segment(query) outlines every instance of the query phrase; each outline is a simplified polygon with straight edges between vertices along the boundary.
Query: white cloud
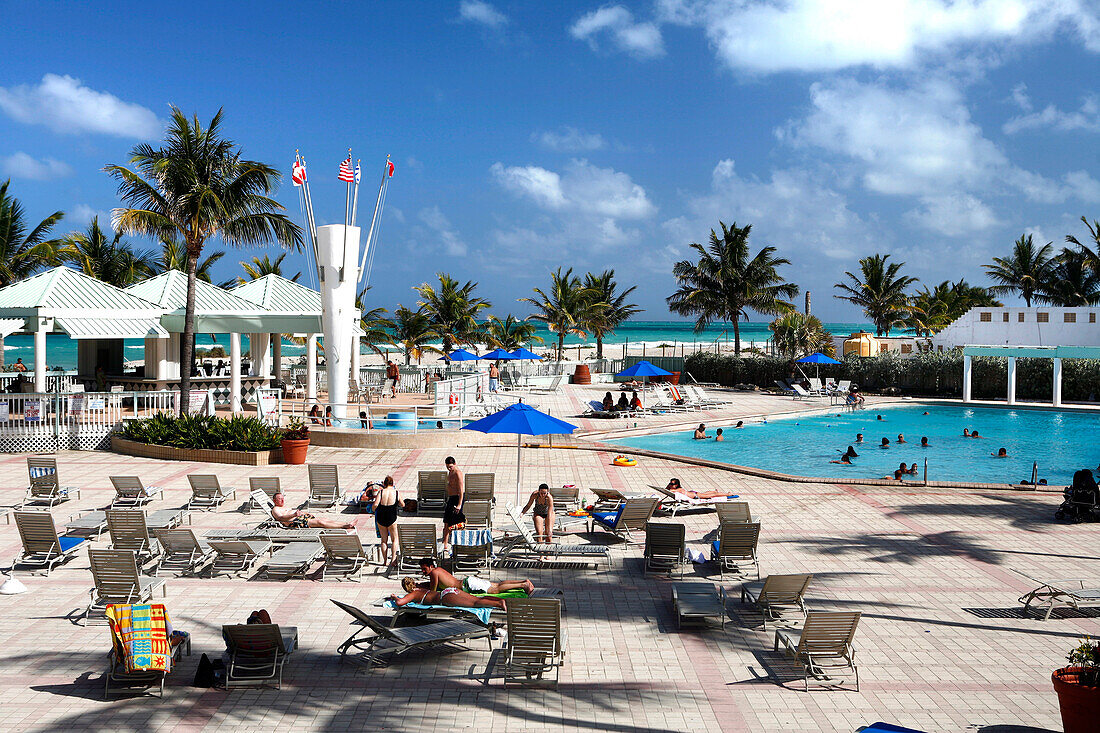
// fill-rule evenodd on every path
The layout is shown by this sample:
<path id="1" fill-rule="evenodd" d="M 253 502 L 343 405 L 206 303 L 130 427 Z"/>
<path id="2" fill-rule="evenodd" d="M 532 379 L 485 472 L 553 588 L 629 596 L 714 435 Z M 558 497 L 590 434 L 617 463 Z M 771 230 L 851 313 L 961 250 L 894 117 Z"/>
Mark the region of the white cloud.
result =
<path id="1" fill-rule="evenodd" d="M 605 147 L 606 143 L 601 135 L 594 133 L 588 133 L 573 127 L 566 126 L 556 131 L 547 131 L 532 133 L 532 140 L 551 150 L 567 152 L 584 152 L 598 150 Z"/>
<path id="2" fill-rule="evenodd" d="M 96 91 L 82 84 L 80 80 L 67 75 L 46 74 L 37 86 L 22 85 L 5 88 L 0 87 L 0 109 L 17 121 L 29 124 L 41 124 L 61 133 L 97 133 L 142 139 L 155 138 L 163 131 L 163 125 L 152 111 L 138 104 L 128 103 L 109 93 Z"/>
<path id="3" fill-rule="evenodd" d="M 665 52 L 660 28 L 653 22 L 636 22 L 630 10 L 621 5 L 609 5 L 587 13 L 579 18 L 569 29 L 572 38 L 587 41 L 593 49 L 598 48 L 597 38 L 605 33 L 617 49 L 639 58 L 654 58 L 663 56 Z"/>
<path id="4" fill-rule="evenodd" d="M 1066 112 L 1051 104 L 1036 113 L 1024 84 L 1019 84 L 1012 91 L 1013 100 L 1026 114 L 1015 117 L 1003 124 L 1002 129 L 1006 134 L 1013 134 L 1026 130 L 1049 128 L 1062 132 L 1077 131 L 1100 132 L 1100 103 L 1095 95 L 1089 95 L 1085 97 L 1079 110 L 1074 112 Z"/>
<path id="5" fill-rule="evenodd" d="M 110 212 L 105 210 L 98 210 L 86 204 L 78 204 L 69 212 L 66 215 L 65 221 L 70 224 L 76 224 L 81 225 L 88 224 L 94 218 L 98 217 L 100 225 L 105 231 L 110 230 L 112 218 Z"/>
<path id="6" fill-rule="evenodd" d="M 433 233 L 435 237 L 442 246 L 443 252 L 449 256 L 461 257 L 467 255 L 468 247 L 462 239 L 453 229 L 448 219 L 437 205 L 429 208 L 422 209 L 419 213 L 419 218 Z"/>
<path id="7" fill-rule="evenodd" d="M 17 152 L 5 158 L 0 158 L 0 175 L 16 178 L 44 181 L 67 177 L 73 175 L 73 169 L 66 163 L 50 158 L 39 160 L 23 152 Z"/>
<path id="8" fill-rule="evenodd" d="M 922 227 L 950 237 L 966 235 L 987 230 L 998 223 L 998 218 L 989 206 L 973 196 L 966 194 L 959 195 L 927 196 L 921 198 L 921 207 L 905 212 L 903 219 L 909 224 Z"/>
<path id="9" fill-rule="evenodd" d="M 493 6 L 487 2 L 480 0 L 463 0 L 460 4 L 460 17 L 464 20 L 477 23 L 494 28 L 502 27 L 508 23 L 508 18 Z"/>
<path id="10" fill-rule="evenodd" d="M 506 167 L 498 162 L 491 167 L 491 172 L 501 185 L 514 193 L 528 197 L 541 207 L 553 211 L 577 213 L 614 219 L 641 219 L 652 215 L 656 210 L 643 187 L 633 182 L 629 175 L 610 168 L 600 168 L 581 159 L 571 161 L 561 174 L 538 166 L 518 166 Z"/>

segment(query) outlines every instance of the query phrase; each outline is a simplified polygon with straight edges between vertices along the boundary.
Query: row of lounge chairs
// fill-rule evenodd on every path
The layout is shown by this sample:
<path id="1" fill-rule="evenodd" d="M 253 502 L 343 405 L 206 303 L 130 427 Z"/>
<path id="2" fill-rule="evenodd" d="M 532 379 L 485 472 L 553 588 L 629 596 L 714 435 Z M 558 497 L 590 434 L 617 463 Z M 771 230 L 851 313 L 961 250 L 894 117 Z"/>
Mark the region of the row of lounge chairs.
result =
<path id="1" fill-rule="evenodd" d="M 720 399 L 712 396 L 699 386 L 683 384 L 679 385 L 655 385 L 641 392 L 640 398 L 643 404 L 642 408 L 623 410 L 605 410 L 602 403 L 596 399 L 588 402 L 589 408 L 585 411 L 584 416 L 603 418 L 634 417 L 641 415 L 671 412 L 684 412 L 713 409 L 729 404 L 729 400 Z"/>

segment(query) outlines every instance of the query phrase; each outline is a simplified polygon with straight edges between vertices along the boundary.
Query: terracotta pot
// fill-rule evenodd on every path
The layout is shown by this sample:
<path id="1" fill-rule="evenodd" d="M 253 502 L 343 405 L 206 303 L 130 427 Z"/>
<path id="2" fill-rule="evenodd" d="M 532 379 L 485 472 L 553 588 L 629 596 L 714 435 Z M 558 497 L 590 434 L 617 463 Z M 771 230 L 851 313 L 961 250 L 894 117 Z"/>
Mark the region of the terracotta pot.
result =
<path id="1" fill-rule="evenodd" d="M 310 442 L 308 438 L 303 440 L 281 440 L 281 445 L 284 464 L 300 465 L 304 464 L 306 460 L 308 448 Z"/>
<path id="2" fill-rule="evenodd" d="M 672 372 L 672 376 L 668 378 L 670 382 L 674 385 L 678 385 L 680 382 L 681 372 Z"/>
<path id="3" fill-rule="evenodd" d="M 573 377 L 573 383 L 586 385 L 591 384 L 591 376 L 589 367 L 585 364 L 577 364 Z"/>
<path id="4" fill-rule="evenodd" d="M 1052 682 L 1058 697 L 1061 716 L 1065 733 L 1094 733 L 1097 729 L 1097 722 L 1100 718 L 1100 687 L 1086 686 L 1079 683 L 1079 667 L 1068 667 L 1055 670 L 1052 674 Z"/>

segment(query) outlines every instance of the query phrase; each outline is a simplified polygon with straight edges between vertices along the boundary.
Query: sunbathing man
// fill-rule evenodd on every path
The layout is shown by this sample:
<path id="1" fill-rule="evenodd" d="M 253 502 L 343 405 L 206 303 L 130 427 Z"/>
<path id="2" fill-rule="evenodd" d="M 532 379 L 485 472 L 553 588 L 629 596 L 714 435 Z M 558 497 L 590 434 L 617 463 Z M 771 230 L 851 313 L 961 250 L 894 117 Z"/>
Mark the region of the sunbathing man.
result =
<path id="1" fill-rule="evenodd" d="M 270 512 L 272 517 L 285 527 L 293 529 L 317 528 L 338 529 L 354 529 L 354 523 L 343 523 L 336 519 L 318 517 L 311 513 L 293 509 L 285 508 L 285 496 L 281 492 L 274 495 L 273 499 L 274 505 Z"/>
<path id="2" fill-rule="evenodd" d="M 445 588 L 457 588 L 471 594 L 486 594 L 493 595 L 512 590 L 523 590 L 529 595 L 534 592 L 534 585 L 529 579 L 512 581 L 506 580 L 494 582 L 475 576 L 470 576 L 461 581 L 451 573 L 444 569 L 437 566 L 433 558 L 424 558 L 419 561 L 420 570 L 428 579 L 427 583 L 419 584 L 415 587 L 433 591 Z"/>
<path id="3" fill-rule="evenodd" d="M 430 606 L 445 606 L 465 608 L 494 608 L 506 610 L 505 600 L 494 598 L 484 598 L 476 597 L 457 588 L 447 587 L 437 592 L 417 587 L 415 581 L 409 577 L 405 577 L 402 582 L 402 586 L 406 593 L 403 597 L 399 597 L 395 594 L 390 594 L 389 599 L 399 607 L 414 603 Z"/>

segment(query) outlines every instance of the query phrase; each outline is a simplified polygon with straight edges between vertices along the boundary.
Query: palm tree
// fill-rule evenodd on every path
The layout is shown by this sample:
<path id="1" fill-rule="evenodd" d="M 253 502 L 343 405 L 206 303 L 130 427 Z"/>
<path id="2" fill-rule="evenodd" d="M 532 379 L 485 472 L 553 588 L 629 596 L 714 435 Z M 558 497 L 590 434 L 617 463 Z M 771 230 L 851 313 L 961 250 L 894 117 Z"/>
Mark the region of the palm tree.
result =
<path id="1" fill-rule="evenodd" d="M 242 283 L 257 280 L 267 275 L 272 274 L 284 277 L 281 266 L 288 253 L 284 252 L 272 261 L 266 253 L 263 257 L 254 256 L 251 262 L 240 261 L 247 277 L 238 277 L 236 283 Z M 294 282 L 298 281 L 302 273 L 298 271 L 290 280 Z"/>
<path id="2" fill-rule="evenodd" d="M 132 149 L 132 168 L 110 164 L 104 170 L 119 182 L 118 193 L 126 207 L 114 210 L 116 228 L 130 234 L 163 237 L 177 233 L 186 246 L 188 283 L 183 334 L 181 338 L 181 413 L 186 412 L 189 401 L 195 320 L 195 295 L 198 263 L 207 241 L 216 236 L 230 246 L 257 246 L 276 242 L 289 247 L 302 247 L 302 230 L 282 213 L 283 207 L 269 196 L 281 177 L 277 170 L 263 163 L 243 159 L 237 144 L 221 135 L 222 109 L 218 111 L 204 130 L 196 115 L 190 120 L 174 106 L 163 147 L 141 144 Z"/>
<path id="3" fill-rule="evenodd" d="M 1005 295 L 1018 293 L 1024 298 L 1026 307 L 1030 307 L 1033 299 L 1042 286 L 1048 282 L 1054 266 L 1052 242 L 1036 249 L 1031 233 L 1020 237 L 1014 244 L 1012 255 L 1007 258 L 994 257 L 992 264 L 984 265 L 988 275 L 996 284 L 989 289 L 994 295 Z"/>
<path id="4" fill-rule="evenodd" d="M 768 245 L 751 258 L 748 243 L 751 226 L 737 227 L 736 222 L 729 228 L 720 220 L 721 239 L 712 228 L 708 247 L 695 242 L 690 245 L 699 255 L 699 262 L 685 260 L 674 264 L 673 274 L 679 285 L 678 290 L 666 299 L 670 310 L 680 315 L 696 315 L 695 332 L 701 331 L 714 320 L 730 321 L 734 330 L 735 354 L 739 356 L 741 351 L 739 322 L 743 317 L 747 322 L 749 309 L 764 314 L 779 315 L 793 309 L 793 305 L 782 298 L 794 298 L 798 293 L 797 285 L 786 282 L 778 272 L 780 266 L 790 264 L 787 259 L 775 256 L 776 248 Z"/>
<path id="5" fill-rule="evenodd" d="M 1065 307 L 1078 307 L 1095 305 L 1100 302 L 1100 270 L 1094 268 L 1092 260 L 1086 246 L 1079 249 L 1064 248 L 1054 259 L 1055 266 L 1048 281 L 1036 294 L 1036 299 L 1054 306 Z"/>
<path id="6" fill-rule="evenodd" d="M 413 357 L 419 362 L 424 352 L 440 352 L 436 347 L 429 345 L 429 342 L 439 337 L 437 331 L 433 329 L 431 316 L 421 307 L 414 311 L 400 304 L 391 318 L 381 321 L 389 331 L 388 339 L 390 343 L 403 350 L 406 365 L 410 364 Z"/>
<path id="7" fill-rule="evenodd" d="M 60 264 L 60 244 L 58 240 L 47 238 L 52 229 L 64 216 L 63 212 L 57 211 L 49 215 L 29 231 L 24 209 L 20 201 L 8 193 L 10 178 L 0 185 L 0 287 L 6 286 L 30 276 L 43 267 Z M 4 364 L 4 337 L 0 334 L 0 369 Z"/>
<path id="8" fill-rule="evenodd" d="M 485 325 L 485 334 L 489 345 L 509 351 L 514 351 L 529 342 L 543 343 L 542 337 L 535 335 L 538 327 L 526 319 L 518 319 L 509 313 L 504 320 L 491 315 Z"/>
<path id="9" fill-rule="evenodd" d="M 1096 272 L 1100 273 L 1100 221 L 1094 221 L 1090 224 L 1086 217 L 1082 216 L 1081 220 L 1085 225 L 1089 232 L 1094 249 L 1080 241 L 1072 235 L 1066 235 L 1067 242 L 1076 246 L 1084 255 L 1089 268 Z"/>
<path id="10" fill-rule="evenodd" d="M 835 344 L 831 334 L 823 326 L 820 320 L 815 316 L 801 313 L 797 311 L 791 311 L 776 318 L 768 325 L 773 334 L 773 341 L 779 354 L 793 362 L 803 356 L 818 352 L 831 356 L 835 353 Z"/>
<path id="11" fill-rule="evenodd" d="M 477 282 L 468 281 L 463 285 L 446 273 L 438 273 L 439 285 L 438 291 L 431 285 L 427 283 L 414 287 L 420 296 L 418 305 L 428 317 L 433 330 L 442 338 L 444 352 L 449 353 L 456 344 L 469 344 L 481 337 L 481 327 L 478 321 L 478 314 L 492 306 L 488 301 L 473 295 Z"/>
<path id="12" fill-rule="evenodd" d="M 156 262 L 156 270 L 158 274 L 174 270 L 187 272 L 187 261 L 186 246 L 173 236 L 161 237 L 162 251 Z M 211 269 L 225 255 L 225 251 L 215 251 L 205 258 L 198 261 L 196 268 L 196 279 L 212 283 Z M 219 287 L 227 288 L 238 283 L 232 279 L 218 284 Z"/>
<path id="13" fill-rule="evenodd" d="M 85 232 L 74 232 L 64 238 L 61 248 L 62 256 L 84 274 L 120 288 L 125 288 L 152 275 L 155 270 L 156 260 L 150 252 L 135 250 L 129 243 L 121 241 L 120 233 L 109 239 L 99 226 L 98 217 L 94 217 Z"/>
<path id="14" fill-rule="evenodd" d="M 845 272 L 851 283 L 839 283 L 833 286 L 847 294 L 833 296 L 859 306 L 876 327 L 876 335 L 888 335 L 891 328 L 900 324 L 908 316 L 909 298 L 905 291 L 911 285 L 917 282 L 917 278 L 899 275 L 904 262 L 888 263 L 890 255 L 876 254 L 859 260 L 861 272 L 859 277 L 850 272 Z"/>
<path id="15" fill-rule="evenodd" d="M 614 279 L 614 269 L 605 271 L 598 275 L 590 272 L 585 276 L 585 287 L 595 291 L 597 301 L 608 305 L 593 309 L 587 325 L 596 338 L 597 350 L 596 359 L 603 359 L 603 340 L 606 335 L 613 333 L 616 328 L 632 316 L 642 311 L 636 304 L 626 302 L 627 297 L 635 290 L 635 285 L 622 292 L 617 292 L 618 285 Z"/>
<path id="16" fill-rule="evenodd" d="M 586 336 L 585 330 L 594 309 L 605 307 L 609 304 L 599 300 L 597 291 L 584 285 L 578 277 L 572 274 L 572 267 L 563 274 L 560 267 L 551 274 L 551 287 L 545 292 L 539 288 L 533 288 L 538 298 L 522 298 L 518 300 L 533 305 L 538 310 L 530 318 L 547 324 L 550 331 L 557 334 L 557 358 L 560 362 L 563 358 L 565 336 L 570 333 Z"/>
<path id="17" fill-rule="evenodd" d="M 979 286 L 972 286 L 962 278 L 958 282 L 942 281 L 931 290 L 926 286 L 910 298 L 907 316 L 903 320 L 903 325 L 913 330 L 917 336 L 931 336 L 962 316 L 973 307 L 998 307 L 1003 305 L 993 297 L 989 289 Z"/>
<path id="18" fill-rule="evenodd" d="M 390 336 L 387 330 L 388 321 L 384 316 L 388 311 L 381 306 L 366 310 L 364 305 L 366 293 L 372 287 L 368 285 L 357 293 L 354 306 L 361 312 L 360 327 L 364 332 L 359 341 L 365 344 L 378 355 L 382 355 L 383 351 L 378 347 L 378 343 L 390 343 Z M 276 266 L 282 261 L 282 256 L 276 260 Z M 293 281 L 297 280 L 301 273 L 297 273 Z"/>

